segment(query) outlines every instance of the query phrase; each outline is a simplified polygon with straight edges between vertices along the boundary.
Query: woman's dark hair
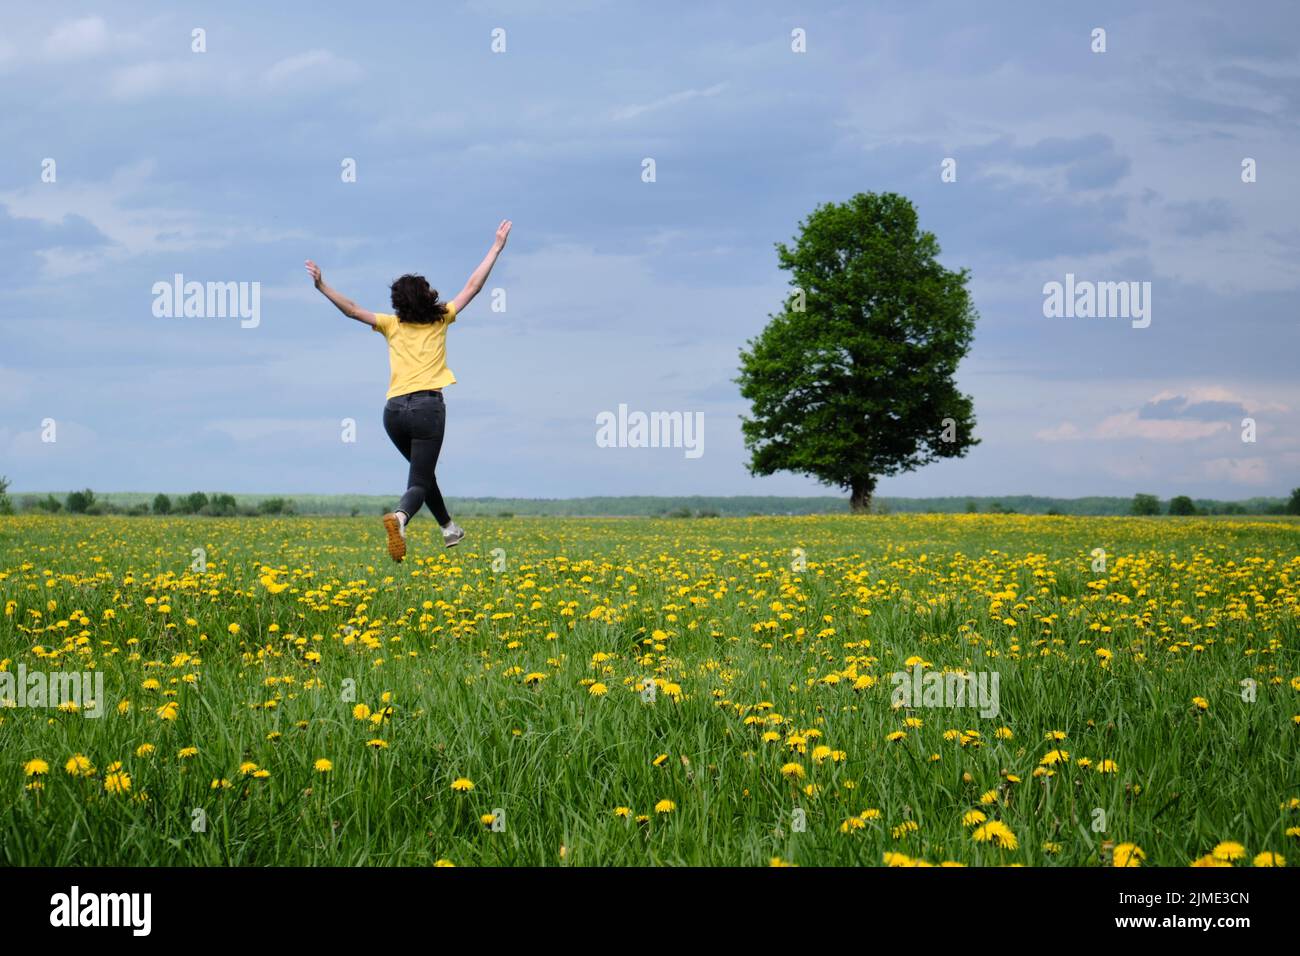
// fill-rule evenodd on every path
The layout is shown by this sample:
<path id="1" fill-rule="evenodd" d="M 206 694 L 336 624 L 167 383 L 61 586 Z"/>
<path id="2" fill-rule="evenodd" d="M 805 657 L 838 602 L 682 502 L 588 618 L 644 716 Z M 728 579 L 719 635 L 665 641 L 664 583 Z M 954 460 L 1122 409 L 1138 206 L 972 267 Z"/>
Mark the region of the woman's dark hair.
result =
<path id="1" fill-rule="evenodd" d="M 441 321 L 446 317 L 446 306 L 438 301 L 438 292 L 431 288 L 428 282 L 422 275 L 406 274 L 395 280 L 391 286 L 391 304 L 400 322 L 426 324 Z"/>

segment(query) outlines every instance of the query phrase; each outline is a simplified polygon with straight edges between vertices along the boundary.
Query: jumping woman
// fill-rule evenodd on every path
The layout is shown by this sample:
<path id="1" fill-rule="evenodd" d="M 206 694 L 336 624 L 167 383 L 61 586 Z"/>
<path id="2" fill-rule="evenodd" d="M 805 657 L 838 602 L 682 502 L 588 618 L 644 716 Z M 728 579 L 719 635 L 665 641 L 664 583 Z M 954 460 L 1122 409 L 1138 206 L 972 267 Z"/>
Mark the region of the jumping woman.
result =
<path id="1" fill-rule="evenodd" d="M 505 219 L 497 228 L 492 247 L 453 300 L 444 304 L 423 276 L 411 274 L 401 276 L 391 284 L 391 304 L 395 314 L 371 313 L 325 284 L 319 267 L 309 259 L 305 264 L 316 286 L 341 312 L 383 334 L 389 347 L 390 382 L 382 420 L 387 434 L 409 464 L 407 487 L 396 509 L 383 516 L 389 554 L 394 561 L 402 561 L 406 553 L 406 524 L 426 503 L 440 526 L 446 547 L 454 546 L 462 540 L 465 532 L 451 519 L 437 484 L 435 471 L 444 435 L 446 412 L 441 389 L 457 381 L 446 363 L 446 330 L 482 289 L 506 242 L 513 223 Z"/>

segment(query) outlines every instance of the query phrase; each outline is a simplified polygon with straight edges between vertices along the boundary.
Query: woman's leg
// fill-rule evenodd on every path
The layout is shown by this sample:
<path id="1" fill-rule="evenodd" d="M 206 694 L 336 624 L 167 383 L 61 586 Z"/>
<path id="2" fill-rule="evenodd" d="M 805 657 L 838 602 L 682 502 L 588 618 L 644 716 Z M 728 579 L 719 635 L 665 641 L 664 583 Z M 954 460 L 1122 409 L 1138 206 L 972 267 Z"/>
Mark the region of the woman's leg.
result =
<path id="1" fill-rule="evenodd" d="M 412 451 L 413 441 L 408 411 L 391 403 L 385 406 L 383 418 L 384 428 L 394 445 L 407 461 L 412 462 Z M 401 512 L 408 518 L 418 512 L 423 503 L 423 492 L 414 486 L 413 478 L 415 470 L 414 463 L 408 473 L 407 490 L 404 494 L 396 510 Z"/>
<path id="2" fill-rule="evenodd" d="M 411 438 L 406 415 L 400 402 L 390 401 L 385 406 L 383 417 L 384 428 L 390 439 L 404 457 L 409 461 L 411 457 Z M 406 555 L 405 527 L 406 521 L 413 512 L 405 510 L 407 506 L 404 501 L 396 511 L 385 514 L 383 519 L 390 557 L 395 561 L 401 562 Z"/>
<path id="3" fill-rule="evenodd" d="M 436 482 L 436 474 L 430 474 L 430 486 L 426 490 L 426 503 L 440 525 L 446 527 L 451 521 L 451 517 L 446 507 L 438 486 Z"/>
<path id="4" fill-rule="evenodd" d="M 437 484 L 435 475 L 437 463 L 443 441 L 445 424 L 445 407 L 441 398 L 419 399 L 412 408 L 412 436 L 410 444 L 408 490 L 399 507 L 412 517 L 424 503 L 428 505 L 439 525 L 445 527 L 451 520 Z M 413 510 L 406 511 L 408 504 Z"/>

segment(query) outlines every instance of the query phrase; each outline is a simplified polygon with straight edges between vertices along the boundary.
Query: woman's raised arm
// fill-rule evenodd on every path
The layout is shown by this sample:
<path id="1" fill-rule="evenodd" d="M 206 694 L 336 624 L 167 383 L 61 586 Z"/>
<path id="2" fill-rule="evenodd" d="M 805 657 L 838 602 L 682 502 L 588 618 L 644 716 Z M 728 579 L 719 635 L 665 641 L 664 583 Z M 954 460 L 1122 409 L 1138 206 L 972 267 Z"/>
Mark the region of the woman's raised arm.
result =
<path id="1" fill-rule="evenodd" d="M 497 230 L 490 250 L 468 279 L 463 289 L 453 300 L 457 316 L 461 313 L 466 305 L 480 292 L 501 252 L 504 248 L 512 226 L 511 220 L 503 220 Z"/>
<path id="2" fill-rule="evenodd" d="M 311 260 L 306 260 L 305 265 L 314 282 L 315 287 L 320 291 L 344 314 L 351 318 L 373 327 L 377 324 L 374 313 L 359 307 L 356 303 L 329 287 L 324 281 L 319 266 Z"/>

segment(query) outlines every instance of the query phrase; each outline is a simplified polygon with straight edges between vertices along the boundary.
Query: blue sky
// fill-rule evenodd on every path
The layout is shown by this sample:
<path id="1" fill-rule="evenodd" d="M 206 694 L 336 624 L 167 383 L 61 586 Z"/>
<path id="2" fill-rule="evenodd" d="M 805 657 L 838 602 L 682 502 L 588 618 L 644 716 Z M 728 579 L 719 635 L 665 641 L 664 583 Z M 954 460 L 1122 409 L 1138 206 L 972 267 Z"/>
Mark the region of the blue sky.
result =
<path id="1" fill-rule="evenodd" d="M 1295 180 L 1300 142 L 1300 9 L 1292 3 L 1091 3 L 732 3 L 540 2 L 340 5 L 135 3 L 10 6 L 0 35 L 0 461 L 17 489 L 400 493 L 405 470 L 379 425 L 388 368 L 382 338 L 337 314 L 306 280 L 302 260 L 318 260 L 331 284 L 371 309 L 387 309 L 387 284 L 402 271 L 422 271 L 448 298 L 456 293 L 505 216 L 516 229 L 489 286 L 506 290 L 505 313 L 479 298 L 450 331 L 449 428 L 438 475 L 446 495 L 815 494 L 830 490 L 803 476 L 749 477 L 739 429 L 738 351 L 787 295 L 773 249 L 815 205 L 870 190 L 903 192 L 941 243 L 946 264 L 970 269 L 980 324 L 958 380 L 974 398 L 981 444 L 970 455 L 881 482 L 881 495 L 1184 493 L 1228 498 L 1283 493 L 1300 482 L 1299 192 Z M 1139 330 L 1122 318 L 1045 318 L 1042 286 L 1069 273 L 1086 280 L 1151 282 L 1152 324 Z M 618 408 L 704 413 L 705 452 L 597 447 L 596 415 Z M 261 320 L 154 317 L 152 286 L 178 273 L 197 281 L 261 283 Z M 342 419 L 357 420 L 357 441 L 340 441 Z M 940 181 L 944 158 L 957 159 L 957 181 Z M 191 52 L 193 29 L 206 30 L 206 53 Z M 343 159 L 356 160 L 357 182 L 341 181 Z M 1242 442 L 1242 418 L 1256 420 L 1256 441 Z M 643 158 L 655 159 L 656 182 L 641 181 Z M 806 53 L 791 51 L 793 29 L 806 31 Z M 1106 52 L 1091 52 L 1095 27 L 1106 30 Z M 1256 160 L 1256 182 L 1241 181 L 1244 158 Z M 493 29 L 505 30 L 506 52 L 491 51 Z M 56 160 L 56 182 L 42 182 L 43 160 Z M 43 420 L 55 420 L 57 441 L 41 441 Z"/>

